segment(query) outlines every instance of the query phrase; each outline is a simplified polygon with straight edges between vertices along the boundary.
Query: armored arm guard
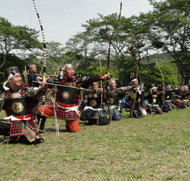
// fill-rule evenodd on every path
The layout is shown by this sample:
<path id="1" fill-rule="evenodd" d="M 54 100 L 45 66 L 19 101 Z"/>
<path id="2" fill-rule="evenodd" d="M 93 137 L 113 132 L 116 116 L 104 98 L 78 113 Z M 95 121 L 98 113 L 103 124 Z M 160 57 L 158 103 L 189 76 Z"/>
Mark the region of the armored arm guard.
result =
<path id="1" fill-rule="evenodd" d="M 33 97 L 37 98 L 41 96 L 42 95 L 42 91 L 43 89 L 42 88 L 32 87 L 26 87 L 25 89 L 25 93 L 26 97 Z"/>
<path id="2" fill-rule="evenodd" d="M 80 76 L 76 77 L 77 88 L 78 87 L 89 87 L 89 83 L 101 80 L 101 76 L 83 76 L 81 77 Z"/>
<path id="3" fill-rule="evenodd" d="M 4 91 L 0 93 L 0 111 L 1 111 L 5 102 L 5 91 Z"/>
<path id="4" fill-rule="evenodd" d="M 116 92 L 119 94 L 126 94 L 126 92 L 130 91 L 132 88 L 132 86 L 127 86 L 123 87 L 117 88 Z"/>

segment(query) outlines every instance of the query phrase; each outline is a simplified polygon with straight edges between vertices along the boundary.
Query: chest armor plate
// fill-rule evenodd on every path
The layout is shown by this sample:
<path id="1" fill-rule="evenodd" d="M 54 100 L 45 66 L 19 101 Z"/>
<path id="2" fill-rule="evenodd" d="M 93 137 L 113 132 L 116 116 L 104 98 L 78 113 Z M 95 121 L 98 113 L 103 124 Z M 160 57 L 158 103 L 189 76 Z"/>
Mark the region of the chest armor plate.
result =
<path id="1" fill-rule="evenodd" d="M 165 96 L 165 100 L 171 100 L 172 98 L 172 93 L 166 92 Z"/>
<path id="2" fill-rule="evenodd" d="M 117 93 L 115 93 L 109 92 L 108 95 L 108 101 L 109 105 L 118 105 L 119 101 L 119 98 Z"/>
<path id="3" fill-rule="evenodd" d="M 23 116 L 29 114 L 29 109 L 28 102 L 29 104 L 29 99 L 22 96 L 21 95 L 21 94 L 17 92 L 18 93 L 12 93 L 9 98 L 6 94 L 6 97 L 4 107 L 8 114 L 8 115 L 19 116 Z"/>
<path id="4" fill-rule="evenodd" d="M 184 100 L 188 100 L 188 96 L 186 96 L 185 95 Z"/>
<path id="5" fill-rule="evenodd" d="M 141 100 L 141 96 L 138 91 L 137 93 L 136 90 L 131 90 L 131 92 L 129 98 L 130 100 L 134 101 L 136 98 L 136 102 L 140 102 Z"/>
<path id="6" fill-rule="evenodd" d="M 59 86 L 61 87 L 58 87 L 58 89 L 56 101 L 57 101 L 64 104 L 78 104 L 79 99 L 79 95 L 80 91 L 74 88 L 63 87 Z M 62 85 L 70 86 L 72 87 L 72 82 L 66 82 Z M 76 82 L 75 85 L 73 87 L 76 87 Z"/>
<path id="7" fill-rule="evenodd" d="M 133 90 L 130 94 L 130 99 L 132 100 L 136 98 L 136 93 L 134 93 Z"/>
<path id="8" fill-rule="evenodd" d="M 153 94 L 152 97 L 152 103 L 154 104 L 158 104 L 158 95 L 157 94 Z"/>
<path id="9" fill-rule="evenodd" d="M 88 95 L 88 99 L 87 106 L 90 106 L 94 108 L 100 108 L 101 104 L 101 94 L 99 93 L 91 93 Z"/>
<path id="10" fill-rule="evenodd" d="M 137 92 L 136 94 L 136 90 L 132 90 L 130 96 L 129 95 L 129 100 L 130 100 L 132 104 L 131 105 L 131 110 L 133 105 L 134 104 L 134 110 L 136 110 L 140 108 L 141 104 L 141 95 Z M 135 105 L 134 102 L 134 100 L 135 101 Z"/>

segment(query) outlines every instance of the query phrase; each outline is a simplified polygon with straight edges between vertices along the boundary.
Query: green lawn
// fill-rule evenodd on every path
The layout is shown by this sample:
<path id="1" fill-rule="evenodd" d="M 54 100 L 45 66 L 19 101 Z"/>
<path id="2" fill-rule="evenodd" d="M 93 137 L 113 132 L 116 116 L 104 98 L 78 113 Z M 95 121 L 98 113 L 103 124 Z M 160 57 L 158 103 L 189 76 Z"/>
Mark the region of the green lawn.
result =
<path id="1" fill-rule="evenodd" d="M 171 112 L 156 116 L 150 115 L 142 119 L 129 118 L 129 113 L 123 112 L 121 121 L 113 121 L 107 126 L 87 126 L 83 124 L 84 122 L 80 121 L 81 127 L 81 131 L 77 133 L 69 133 L 65 131 L 65 122 L 58 119 L 60 126 L 60 136 L 56 136 L 53 124 L 55 123 L 55 119 L 47 119 L 46 129 L 46 133 L 42 135 L 46 142 L 37 145 L 11 144 L 0 144 L 0 168 L 1 172 L 0 180 L 83 180 L 163 180 L 190 180 L 190 132 L 189 128 L 190 112 L 190 108 L 185 109 L 177 111 L 175 110 Z M 0 113 L 0 117 L 4 117 L 4 113 Z M 0 136 L 0 140 L 2 141 L 3 136 Z"/>

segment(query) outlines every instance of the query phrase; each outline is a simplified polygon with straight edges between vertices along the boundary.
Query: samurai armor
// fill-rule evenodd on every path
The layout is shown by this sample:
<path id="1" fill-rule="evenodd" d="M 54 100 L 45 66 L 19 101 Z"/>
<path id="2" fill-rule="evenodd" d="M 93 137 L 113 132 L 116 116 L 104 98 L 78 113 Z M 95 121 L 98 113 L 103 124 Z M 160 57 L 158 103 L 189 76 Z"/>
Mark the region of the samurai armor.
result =
<path id="1" fill-rule="evenodd" d="M 0 135 L 9 136 L 10 134 L 11 122 L 6 120 L 0 120 Z"/>
<path id="2" fill-rule="evenodd" d="M 168 107 L 165 103 L 162 109 L 162 111 L 168 113 L 169 112 Z"/>
<path id="3" fill-rule="evenodd" d="M 24 135 L 24 121 L 13 121 L 11 122 L 10 137 L 15 136 L 19 136 Z"/>
<path id="4" fill-rule="evenodd" d="M 62 87 L 60 86 L 57 93 L 56 101 L 64 104 L 74 104 L 78 105 L 80 98 L 80 91 L 74 88 L 72 88 L 72 81 L 71 83 L 67 82 L 66 82 L 62 85 L 71 86 L 71 88 L 66 87 Z M 73 87 L 76 87 L 76 83 L 75 82 Z"/>
<path id="5" fill-rule="evenodd" d="M 119 101 L 119 98 L 118 94 L 113 92 L 112 94 L 112 92 L 108 92 L 108 101 L 109 105 L 118 105 Z"/>
<path id="6" fill-rule="evenodd" d="M 0 120 L 0 135 L 9 136 L 15 138 L 13 137 L 22 136 L 20 137 L 25 136 L 29 142 L 34 142 L 36 140 L 43 140 L 43 139 L 38 132 L 37 134 L 38 127 L 34 124 L 36 123 L 30 123 L 34 121 L 27 121 L 27 123 L 24 121 L 14 121 Z"/>
<path id="7" fill-rule="evenodd" d="M 96 124 L 98 119 L 98 125 L 108 125 L 110 122 L 103 110 L 99 111 L 97 110 L 87 109 L 83 111 L 82 110 L 80 120 L 89 120 L 92 124 Z M 99 116 L 99 121 L 98 118 L 98 114 Z"/>
<path id="8" fill-rule="evenodd" d="M 36 132 L 38 131 L 35 131 L 31 129 L 30 129 L 28 125 L 25 125 L 24 128 L 24 134 L 26 138 L 27 138 L 29 142 L 32 142 L 36 140 L 43 140 L 43 139 L 40 135 L 40 134 Z"/>
<path id="9" fill-rule="evenodd" d="M 134 117 L 139 119 L 143 118 L 143 114 L 142 114 L 141 110 L 135 110 L 134 109 L 133 114 Z"/>
<path id="10" fill-rule="evenodd" d="M 87 106 L 89 106 L 93 108 L 100 108 L 101 104 L 101 94 L 96 94 L 98 93 L 92 94 L 91 93 L 88 95 L 88 99 Z"/>
<path id="11" fill-rule="evenodd" d="M 29 113 L 29 111 L 27 103 L 27 98 L 22 97 L 22 98 L 7 99 L 6 98 L 4 107 L 7 108 L 4 110 L 6 110 L 8 115 L 21 116 L 30 114 Z"/>
<path id="12" fill-rule="evenodd" d="M 78 116 L 76 112 L 75 111 L 71 111 L 65 112 L 68 110 L 64 109 L 56 109 L 57 119 L 64 120 L 71 120 L 72 121 L 78 119 Z"/>

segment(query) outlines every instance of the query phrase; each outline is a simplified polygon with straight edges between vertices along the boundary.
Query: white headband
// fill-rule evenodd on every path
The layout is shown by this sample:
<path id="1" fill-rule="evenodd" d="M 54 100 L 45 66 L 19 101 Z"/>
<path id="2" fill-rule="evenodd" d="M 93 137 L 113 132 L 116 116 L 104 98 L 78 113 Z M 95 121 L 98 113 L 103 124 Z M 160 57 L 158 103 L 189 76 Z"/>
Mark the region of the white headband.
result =
<path id="1" fill-rule="evenodd" d="M 71 64 L 64 66 L 63 69 L 64 70 L 68 68 L 72 68 L 73 67 L 72 64 Z"/>
<path id="2" fill-rule="evenodd" d="M 184 86 L 184 90 L 188 89 L 188 86 Z"/>
<path id="3" fill-rule="evenodd" d="M 113 81 L 109 83 L 109 86 L 114 83 L 115 83 L 115 80 L 113 80 Z"/>
<path id="4" fill-rule="evenodd" d="M 156 88 L 158 87 L 152 87 L 152 90 Z"/>
<path id="5" fill-rule="evenodd" d="M 133 81 L 137 81 L 137 80 L 136 78 L 132 80 L 131 83 L 135 82 Z"/>
<path id="6" fill-rule="evenodd" d="M 60 69 L 60 79 L 63 79 L 64 75 L 63 70 L 67 69 L 68 68 L 72 68 L 73 67 L 72 64 L 69 64 L 65 66 Z"/>
<path id="7" fill-rule="evenodd" d="M 17 70 L 13 70 L 9 75 L 7 78 L 7 79 L 3 84 L 4 91 L 5 89 L 6 91 L 10 89 L 9 88 L 5 86 L 11 78 L 15 75 L 19 73 Z"/>

